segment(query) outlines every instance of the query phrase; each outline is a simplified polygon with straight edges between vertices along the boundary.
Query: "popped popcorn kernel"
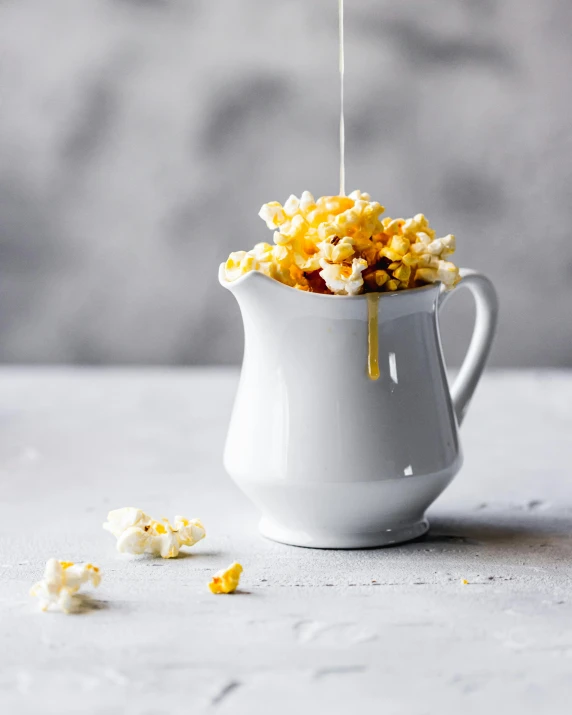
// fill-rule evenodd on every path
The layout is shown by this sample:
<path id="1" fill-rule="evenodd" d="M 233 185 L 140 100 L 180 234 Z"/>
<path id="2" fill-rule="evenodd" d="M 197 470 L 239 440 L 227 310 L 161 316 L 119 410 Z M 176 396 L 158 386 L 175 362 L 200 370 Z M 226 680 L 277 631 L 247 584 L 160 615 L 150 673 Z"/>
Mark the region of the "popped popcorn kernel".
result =
<path id="1" fill-rule="evenodd" d="M 240 577 L 243 571 L 242 565 L 238 562 L 234 562 L 226 569 L 224 569 L 216 573 L 208 584 L 210 591 L 214 594 L 227 594 L 235 591 L 239 584 Z"/>
<path id="2" fill-rule="evenodd" d="M 368 288 L 370 288 L 370 292 L 375 292 L 390 280 L 390 276 L 386 271 L 382 270 L 375 270 L 367 274 L 364 274 L 364 280 Z"/>
<path id="3" fill-rule="evenodd" d="M 225 265 L 225 271 L 228 280 L 235 280 L 245 273 L 258 269 L 258 263 L 253 253 L 248 253 L 244 251 L 239 251 L 231 253 Z"/>
<path id="4" fill-rule="evenodd" d="M 173 524 L 165 517 L 160 521 L 153 519 L 141 510 L 131 507 L 127 507 L 110 511 L 103 528 L 117 538 L 116 551 L 138 555 L 146 553 L 167 558 L 176 558 L 182 546 L 191 547 L 206 536 L 203 524 L 197 519 L 190 520 L 181 516 L 175 516 Z"/>
<path id="5" fill-rule="evenodd" d="M 272 202 L 263 205 L 258 215 L 267 223 L 268 228 L 272 229 L 277 226 L 285 220 L 285 216 L 283 208 L 278 202 Z"/>
<path id="6" fill-rule="evenodd" d="M 309 192 L 303 192 L 300 198 L 292 194 L 283 206 L 278 202 L 270 202 L 262 207 L 259 214 L 273 233 L 273 244 L 259 243 L 251 250 L 231 253 L 225 265 L 225 279 L 231 282 L 252 271 L 258 271 L 289 286 L 308 292 L 342 295 L 403 290 L 439 282 L 447 289 L 454 287 L 460 280 L 459 269 L 447 259 L 455 250 L 455 237 L 451 234 L 438 238 L 423 213 L 407 219 L 380 217 L 386 209 L 367 194 L 357 190 L 346 196 L 324 196 L 317 199 Z"/>
<path id="7" fill-rule="evenodd" d="M 88 583 L 97 588 L 101 581 L 101 574 L 99 568 L 90 563 L 84 564 L 67 561 L 62 561 L 52 558 L 47 561 L 43 579 L 35 584 L 30 591 L 30 595 L 39 599 L 41 610 L 45 612 L 52 606 L 57 610 L 67 613 L 72 613 L 79 604 L 79 600 L 76 596 L 82 585 Z"/>
<path id="8" fill-rule="evenodd" d="M 321 260 L 320 264 L 322 268 L 320 275 L 324 280 L 328 288 L 332 293 L 344 295 L 355 295 L 361 292 L 364 282 L 362 273 L 368 266 L 367 261 L 355 258 L 351 263 L 331 263 L 325 259 Z"/>

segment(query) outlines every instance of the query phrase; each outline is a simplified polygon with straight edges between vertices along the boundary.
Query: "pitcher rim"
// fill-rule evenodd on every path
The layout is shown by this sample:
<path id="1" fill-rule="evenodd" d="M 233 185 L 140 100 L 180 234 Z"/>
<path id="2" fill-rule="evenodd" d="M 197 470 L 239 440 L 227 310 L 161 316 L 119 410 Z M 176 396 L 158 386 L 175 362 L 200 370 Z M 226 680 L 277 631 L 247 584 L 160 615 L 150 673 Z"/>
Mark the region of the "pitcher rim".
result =
<path id="1" fill-rule="evenodd" d="M 441 292 L 444 284 L 440 281 L 430 284 L 409 289 L 393 291 L 364 293 L 356 295 L 337 295 L 297 290 L 257 270 L 249 271 L 238 278 L 234 281 L 228 281 L 224 275 L 225 263 L 220 263 L 218 276 L 220 285 L 230 290 L 231 286 L 238 286 L 243 283 L 251 276 L 256 274 L 265 280 L 270 281 L 281 289 L 285 289 L 290 291 L 294 291 L 298 294 L 312 295 L 319 298 L 352 300 L 367 299 L 367 295 L 378 295 L 379 299 L 416 294 L 425 293 L 436 289 Z"/>

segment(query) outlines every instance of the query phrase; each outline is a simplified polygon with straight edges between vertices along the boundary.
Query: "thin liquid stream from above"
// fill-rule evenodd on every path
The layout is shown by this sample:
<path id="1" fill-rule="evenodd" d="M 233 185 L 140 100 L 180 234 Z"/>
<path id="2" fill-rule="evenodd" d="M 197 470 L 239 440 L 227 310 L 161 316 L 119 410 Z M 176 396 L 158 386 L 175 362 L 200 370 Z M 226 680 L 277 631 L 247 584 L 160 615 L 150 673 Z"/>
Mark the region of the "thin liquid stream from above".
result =
<path id="1" fill-rule="evenodd" d="M 345 135 L 344 112 L 344 76 L 345 70 L 344 47 L 344 0 L 339 0 L 339 62 L 340 84 L 340 185 L 339 196 L 345 196 Z"/>
<path id="2" fill-rule="evenodd" d="M 344 0 L 339 0 L 339 63 L 340 85 L 340 184 L 339 196 L 345 196 L 345 134 L 344 111 L 344 82 L 345 66 L 344 43 Z M 378 328 L 379 293 L 367 294 L 368 320 L 368 375 L 371 380 L 376 380 L 380 378 L 379 361 Z"/>
<path id="3" fill-rule="evenodd" d="M 371 380 L 376 380 L 380 378 L 379 361 L 378 328 L 379 301 L 380 297 L 379 293 L 369 293 L 367 296 L 368 318 L 368 375 Z"/>

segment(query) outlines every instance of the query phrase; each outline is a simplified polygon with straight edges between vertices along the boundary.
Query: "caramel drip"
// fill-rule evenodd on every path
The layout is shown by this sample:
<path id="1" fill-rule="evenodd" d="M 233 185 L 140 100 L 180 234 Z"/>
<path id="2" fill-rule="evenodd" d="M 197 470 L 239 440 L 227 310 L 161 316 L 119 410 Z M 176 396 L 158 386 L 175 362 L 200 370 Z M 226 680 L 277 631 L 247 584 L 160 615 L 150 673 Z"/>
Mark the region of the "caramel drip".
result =
<path id="1" fill-rule="evenodd" d="M 368 317 L 368 375 L 371 380 L 376 380 L 380 377 L 379 362 L 378 325 L 379 301 L 380 297 L 379 293 L 367 293 Z"/>

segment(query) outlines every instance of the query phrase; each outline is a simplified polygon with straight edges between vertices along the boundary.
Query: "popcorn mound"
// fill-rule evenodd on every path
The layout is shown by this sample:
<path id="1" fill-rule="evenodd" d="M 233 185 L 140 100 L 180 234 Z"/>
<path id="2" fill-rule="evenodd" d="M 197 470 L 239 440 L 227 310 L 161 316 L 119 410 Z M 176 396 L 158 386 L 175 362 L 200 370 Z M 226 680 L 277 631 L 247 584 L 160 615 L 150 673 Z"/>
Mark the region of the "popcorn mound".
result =
<path id="1" fill-rule="evenodd" d="M 138 508 L 128 507 L 110 511 L 103 527 L 117 538 L 117 550 L 122 553 L 139 554 L 147 553 L 167 558 L 177 557 L 182 546 L 192 546 L 205 537 L 205 528 L 199 519 L 190 520 L 180 516 L 176 516 L 172 525 L 168 519 L 164 518 L 160 521 L 154 520 Z"/>
<path id="2" fill-rule="evenodd" d="M 258 243 L 252 250 L 231 253 L 225 265 L 225 279 L 231 282 L 251 271 L 258 271 L 296 289 L 323 294 L 356 295 L 362 293 L 399 291 L 441 281 L 449 289 L 460 281 L 459 269 L 445 258 L 455 252 L 455 237 L 450 234 L 439 239 L 423 214 L 407 219 L 379 218 L 385 209 L 365 193 L 354 191 L 348 196 L 327 196 L 316 199 L 306 190 L 299 199 L 292 195 L 283 206 L 277 202 L 265 203 L 259 214 L 274 233 L 274 244 Z"/>
<path id="3" fill-rule="evenodd" d="M 66 613 L 74 611 L 79 602 L 76 595 L 84 583 L 91 583 L 95 588 L 99 585 L 101 578 L 100 569 L 92 564 L 76 564 L 72 562 L 60 561 L 53 558 L 47 561 L 43 580 L 36 583 L 30 591 L 30 595 L 39 598 L 41 610 L 46 611 L 52 606 Z"/>

